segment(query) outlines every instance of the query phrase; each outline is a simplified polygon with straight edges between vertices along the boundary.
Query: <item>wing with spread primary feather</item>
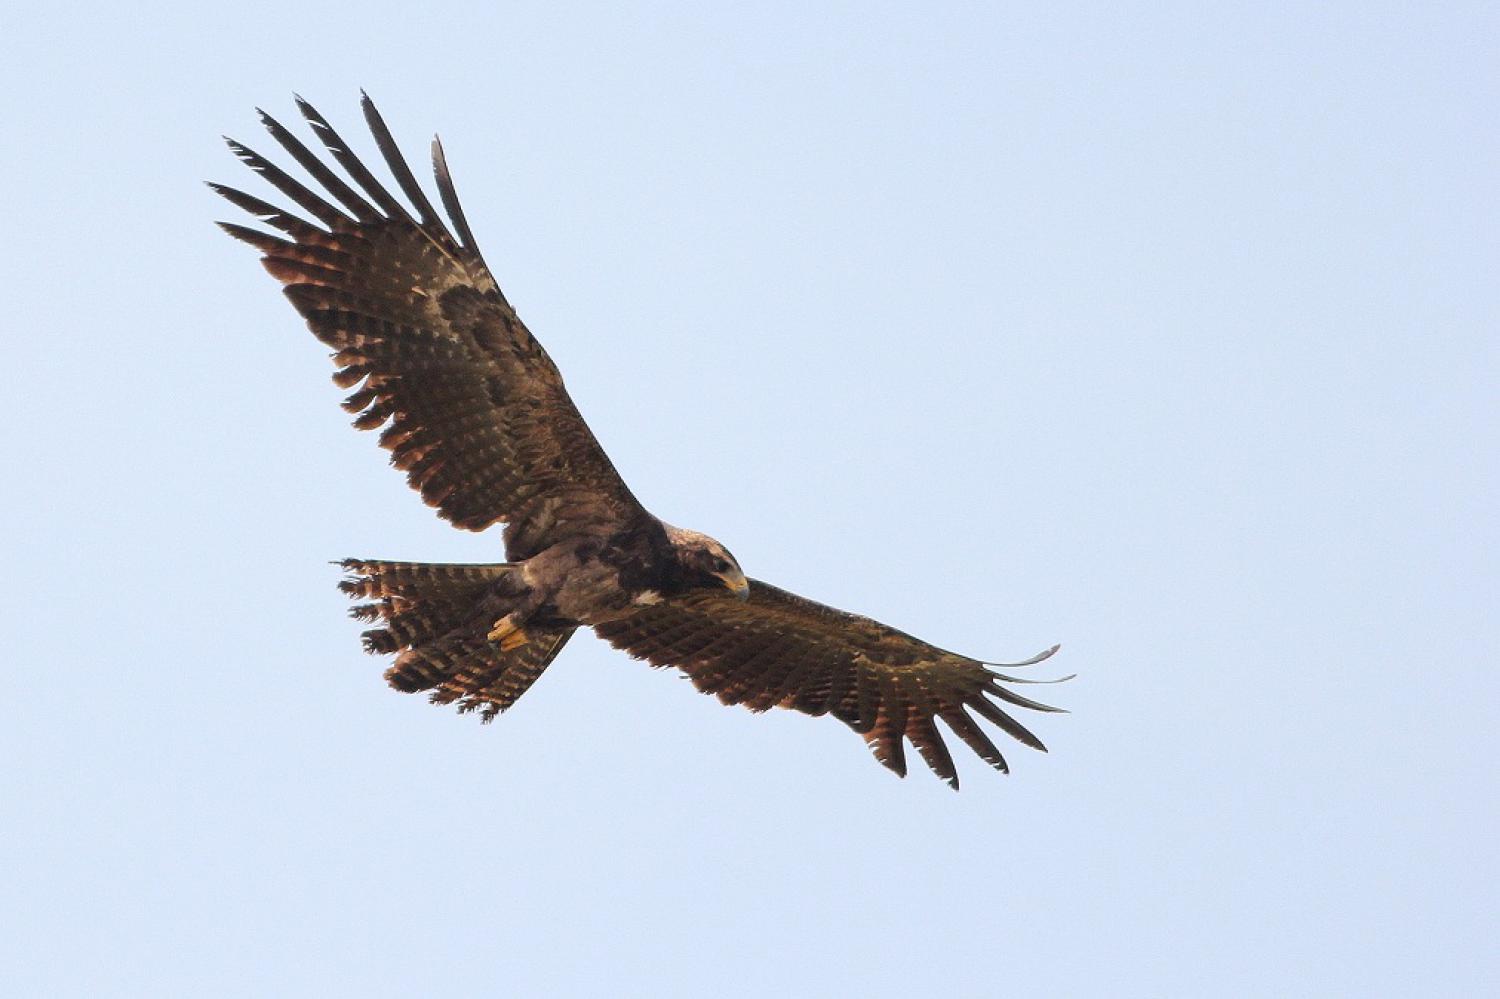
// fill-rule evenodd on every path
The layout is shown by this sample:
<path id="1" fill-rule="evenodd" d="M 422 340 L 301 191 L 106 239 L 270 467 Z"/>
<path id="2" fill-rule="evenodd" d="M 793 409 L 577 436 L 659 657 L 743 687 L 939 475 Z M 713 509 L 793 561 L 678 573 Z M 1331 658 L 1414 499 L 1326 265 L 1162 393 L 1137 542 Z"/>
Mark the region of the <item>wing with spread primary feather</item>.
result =
<path id="1" fill-rule="evenodd" d="M 439 194 L 458 236 L 451 232 L 408 168 L 374 105 L 365 96 L 363 110 L 382 156 L 415 215 L 377 180 L 321 114 L 299 98 L 302 114 L 358 192 L 276 120 L 261 113 L 270 135 L 328 195 L 320 195 L 242 143 L 228 140 L 233 152 L 314 222 L 222 184 L 211 187 L 282 235 L 222 222 L 227 232 L 262 251 L 264 264 L 319 339 L 335 350 L 336 383 L 353 391 L 344 404 L 361 430 L 383 428 L 379 440 L 424 499 L 456 526 L 474 531 L 505 522 L 508 557 L 521 560 L 570 535 L 600 532 L 644 513 L 571 401 L 555 365 L 508 303 L 481 257 L 458 201 L 441 147 L 434 139 L 434 168 Z"/>
<path id="2" fill-rule="evenodd" d="M 862 735 L 881 763 L 903 777 L 907 771 L 903 740 L 909 740 L 933 771 L 956 789 L 959 781 L 952 758 L 935 722 L 939 719 L 993 768 L 1008 771 L 1003 755 L 973 717 L 977 715 L 1025 745 L 1045 751 L 1043 744 L 995 702 L 1041 711 L 1061 711 L 1016 694 L 1004 684 L 1033 682 L 995 672 L 987 663 L 951 653 L 871 619 L 832 608 L 753 579 L 748 600 L 740 601 L 727 592 L 697 591 L 644 608 L 632 616 L 595 627 L 599 635 L 618 648 L 658 666 L 676 666 L 689 676 L 699 691 L 715 694 L 725 704 L 742 704 L 756 711 L 785 706 L 811 715 L 831 714 Z M 1016 668 L 1037 664 L 1056 651 L 1055 647 L 1029 660 L 1005 665 Z"/>

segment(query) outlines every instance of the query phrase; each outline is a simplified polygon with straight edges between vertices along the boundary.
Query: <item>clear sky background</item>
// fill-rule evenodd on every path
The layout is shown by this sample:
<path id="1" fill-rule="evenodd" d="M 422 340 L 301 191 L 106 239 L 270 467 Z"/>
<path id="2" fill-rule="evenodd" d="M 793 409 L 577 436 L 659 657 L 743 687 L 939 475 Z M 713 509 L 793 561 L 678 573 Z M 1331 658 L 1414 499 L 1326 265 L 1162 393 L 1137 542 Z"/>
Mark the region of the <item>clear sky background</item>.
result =
<path id="1" fill-rule="evenodd" d="M 0 701 L 0 977 L 10 995 L 1263 996 L 1475 995 L 1497 986 L 1497 321 L 1500 15 L 1492 4 L 688 5 L 309 4 L 33 7 L 0 14 L 4 297 L 6 691 Z M 367 87 L 413 158 L 440 131 L 480 244 L 621 471 L 656 514 L 722 538 L 752 574 L 987 659 L 1020 658 L 1062 641 L 1052 672 L 1080 678 L 1044 691 L 1073 714 L 1030 718 L 1052 753 L 1013 749 L 1007 778 L 961 750 L 962 793 L 919 771 L 898 782 L 837 721 L 724 707 L 582 636 L 514 710 L 490 727 L 385 689 L 335 586 L 339 556 L 493 561 L 499 536 L 460 534 L 436 519 L 339 410 L 328 361 L 248 250 L 210 225 L 235 215 L 200 180 L 264 188 L 222 148 L 221 132 L 267 147 L 251 108 L 291 119 L 296 90 L 359 141 L 358 88 Z"/>

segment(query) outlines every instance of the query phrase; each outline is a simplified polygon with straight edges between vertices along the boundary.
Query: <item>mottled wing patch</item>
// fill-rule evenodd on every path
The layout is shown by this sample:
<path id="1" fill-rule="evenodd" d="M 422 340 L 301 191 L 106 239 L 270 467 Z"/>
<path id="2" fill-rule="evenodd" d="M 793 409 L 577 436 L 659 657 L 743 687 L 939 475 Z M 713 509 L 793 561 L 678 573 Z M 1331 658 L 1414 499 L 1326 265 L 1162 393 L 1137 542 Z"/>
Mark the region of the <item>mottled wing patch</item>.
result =
<path id="1" fill-rule="evenodd" d="M 992 767 L 1008 772 L 1007 760 L 973 716 L 982 718 L 1024 745 L 1045 751 L 1043 743 L 995 702 L 1045 712 L 1062 710 L 1019 696 L 1005 684 L 1028 682 L 993 671 L 981 661 L 949 653 L 874 620 L 834 609 L 753 579 L 747 601 L 711 591 L 699 591 L 643 608 L 631 616 L 595 628 L 610 643 L 654 665 L 679 667 L 701 692 L 715 694 L 724 704 L 741 704 L 757 712 L 779 706 L 812 715 L 831 714 L 865 737 L 878 761 L 901 776 L 906 774 L 905 743 L 910 742 L 933 772 L 957 788 L 957 769 L 935 721 L 939 721 Z M 1055 647 L 1025 662 L 1009 665 L 1022 668 L 1042 661 L 1057 651 Z"/>

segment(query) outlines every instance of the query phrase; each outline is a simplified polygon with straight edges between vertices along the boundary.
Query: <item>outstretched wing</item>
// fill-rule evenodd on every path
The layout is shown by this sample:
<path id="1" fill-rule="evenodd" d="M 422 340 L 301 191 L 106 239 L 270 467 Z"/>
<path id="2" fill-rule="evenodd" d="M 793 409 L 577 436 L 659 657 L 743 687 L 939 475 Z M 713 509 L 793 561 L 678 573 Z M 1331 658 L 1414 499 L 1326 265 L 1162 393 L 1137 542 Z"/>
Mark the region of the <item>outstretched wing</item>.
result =
<path id="1" fill-rule="evenodd" d="M 969 713 L 980 716 L 1025 745 L 1045 751 L 1042 743 L 991 699 L 1039 711 L 1061 711 L 1013 693 L 1002 684 L 1031 682 L 993 672 L 987 663 L 950 653 L 876 621 L 818 603 L 753 579 L 748 600 L 709 590 L 697 591 L 645 608 L 629 617 L 595 627 L 598 634 L 616 647 L 658 666 L 678 666 L 702 692 L 716 694 L 724 704 L 742 704 L 756 711 L 783 706 L 813 715 L 832 714 L 863 736 L 881 763 L 903 777 L 907 771 L 903 739 L 909 740 L 936 774 L 958 788 L 954 763 L 935 722 L 937 718 L 995 769 L 1009 771 L 1002 754 Z M 1025 667 L 1047 659 L 1057 646 L 1031 659 L 1006 666 Z"/>
<path id="2" fill-rule="evenodd" d="M 362 102 L 365 118 L 392 175 L 416 212 L 415 216 L 375 178 L 322 116 L 298 97 L 299 109 L 333 158 L 359 188 L 357 192 L 277 121 L 260 113 L 268 132 L 326 193 L 314 192 L 250 148 L 229 139 L 234 153 L 315 221 L 310 221 L 227 186 L 209 186 L 288 238 L 224 222 L 225 231 L 263 251 L 263 263 L 320 340 L 335 349 L 336 383 L 355 390 L 344 404 L 360 429 L 384 428 L 379 440 L 424 499 L 456 526 L 476 531 L 504 521 L 510 558 L 522 559 L 574 533 L 589 533 L 643 513 L 571 401 L 555 364 L 513 311 L 481 257 L 456 195 L 440 144 L 433 142 L 434 169 L 441 201 L 458 235 L 454 236 L 419 186 L 368 96 Z"/>

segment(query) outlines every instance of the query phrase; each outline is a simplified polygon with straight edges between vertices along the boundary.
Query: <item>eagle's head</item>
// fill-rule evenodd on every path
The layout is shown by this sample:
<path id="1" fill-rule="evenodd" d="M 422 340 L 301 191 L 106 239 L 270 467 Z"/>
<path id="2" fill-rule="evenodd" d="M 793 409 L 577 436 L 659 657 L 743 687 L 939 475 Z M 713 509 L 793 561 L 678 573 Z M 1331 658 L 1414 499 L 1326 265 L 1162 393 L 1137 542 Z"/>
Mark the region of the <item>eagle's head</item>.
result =
<path id="1" fill-rule="evenodd" d="M 689 588 L 726 588 L 742 600 L 749 597 L 749 583 L 736 560 L 722 544 L 705 534 L 664 524 L 682 573 L 682 582 Z"/>

